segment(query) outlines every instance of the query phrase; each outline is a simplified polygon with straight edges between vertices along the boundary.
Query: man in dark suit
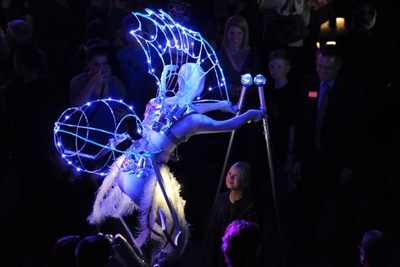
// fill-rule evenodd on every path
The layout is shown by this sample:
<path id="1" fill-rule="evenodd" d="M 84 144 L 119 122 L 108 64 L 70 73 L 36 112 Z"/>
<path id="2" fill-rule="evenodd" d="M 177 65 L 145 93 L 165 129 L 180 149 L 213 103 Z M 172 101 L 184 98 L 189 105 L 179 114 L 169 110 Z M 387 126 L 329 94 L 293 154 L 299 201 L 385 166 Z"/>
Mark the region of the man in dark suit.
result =
<path id="1" fill-rule="evenodd" d="M 294 246 L 294 259 L 302 261 L 306 260 L 312 250 L 312 245 L 316 243 L 320 249 L 323 244 L 319 243 L 316 234 L 318 228 L 325 227 L 322 238 L 339 242 L 341 247 L 340 255 L 345 255 L 345 248 L 347 244 L 351 244 L 353 240 L 347 240 L 343 244 L 342 236 L 350 237 L 353 211 L 350 199 L 353 195 L 354 177 L 358 162 L 357 157 L 363 137 L 363 125 L 365 117 L 363 105 L 365 102 L 364 97 L 357 84 L 353 79 L 340 72 L 342 58 L 340 49 L 333 45 L 326 45 L 317 52 L 316 65 L 316 73 L 305 77 L 300 85 L 294 148 L 294 164 L 291 173 L 298 182 L 299 210 L 299 219 L 296 223 Z M 331 222 L 336 220 L 336 224 Z"/>

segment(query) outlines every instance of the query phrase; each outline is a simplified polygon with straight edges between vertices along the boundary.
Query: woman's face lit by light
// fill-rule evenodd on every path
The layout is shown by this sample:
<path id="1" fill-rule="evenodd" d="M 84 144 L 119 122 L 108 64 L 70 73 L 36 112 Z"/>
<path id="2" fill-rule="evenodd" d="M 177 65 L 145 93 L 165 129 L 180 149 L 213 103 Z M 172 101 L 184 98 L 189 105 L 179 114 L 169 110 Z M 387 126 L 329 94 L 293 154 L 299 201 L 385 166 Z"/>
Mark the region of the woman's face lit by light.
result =
<path id="1" fill-rule="evenodd" d="M 228 40 L 232 48 L 233 47 L 239 48 L 240 46 L 243 42 L 244 38 L 244 34 L 242 30 L 239 27 L 235 26 L 231 26 L 228 31 Z"/>

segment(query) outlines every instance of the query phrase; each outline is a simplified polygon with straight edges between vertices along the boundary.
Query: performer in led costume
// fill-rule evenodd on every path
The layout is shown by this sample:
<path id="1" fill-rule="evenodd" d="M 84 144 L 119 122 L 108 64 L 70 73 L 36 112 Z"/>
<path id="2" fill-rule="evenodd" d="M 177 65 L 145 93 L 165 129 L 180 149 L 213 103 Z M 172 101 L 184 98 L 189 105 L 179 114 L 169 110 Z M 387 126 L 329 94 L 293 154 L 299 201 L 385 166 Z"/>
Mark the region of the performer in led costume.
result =
<path id="1" fill-rule="evenodd" d="M 56 147 L 68 162 L 81 170 L 106 176 L 98 190 L 92 213 L 88 218 L 91 224 L 101 224 L 107 216 L 120 219 L 138 209 L 139 213 L 139 229 L 134 229 L 137 237 L 131 239 L 131 245 L 137 253 L 138 261 L 144 266 L 170 264 L 182 254 L 187 243 L 189 234 L 184 213 L 185 202 L 180 195 L 180 186 L 166 164 L 177 146 L 194 135 L 232 131 L 250 121 L 258 121 L 264 118 L 265 112 L 261 110 L 249 110 L 244 113 L 222 121 L 215 120 L 205 115 L 206 112 L 217 110 L 238 114 L 235 106 L 230 103 L 225 84 L 222 71 L 212 48 L 198 33 L 187 29 L 176 23 L 164 12 L 155 13 L 147 9 L 148 14 L 132 13 L 131 33 L 143 47 L 149 61 L 149 73 L 155 77 L 158 85 L 157 96 L 148 103 L 142 123 L 132 111 L 119 121 L 114 118 L 115 132 L 109 133 L 110 137 L 108 144 L 95 143 L 88 138 L 91 131 L 105 131 L 91 128 L 87 113 L 93 103 L 89 103 L 79 108 L 70 108 L 62 114 L 55 127 L 55 137 Z M 140 137 L 135 140 L 129 135 L 118 131 L 122 122 L 132 123 L 132 118 L 136 121 L 137 129 Z M 108 162 L 113 161 L 111 166 L 106 164 L 95 170 L 86 169 L 84 158 L 95 160 L 108 155 Z M 106 105 L 113 115 L 114 110 L 129 109 L 122 101 L 102 99 L 94 102 Z M 84 150 L 87 142 L 100 148 L 96 155 L 87 155 Z M 118 144 L 127 139 L 131 141 L 129 148 L 122 151 L 118 149 Z M 163 67 L 162 73 L 158 76 L 154 66 L 155 62 L 161 62 Z M 145 256 L 140 249 L 144 245 L 151 248 L 151 255 Z M 152 29 L 145 31 L 143 25 L 149 22 Z M 210 95 L 214 99 L 206 99 Z M 63 142 L 70 139 L 69 143 Z"/>

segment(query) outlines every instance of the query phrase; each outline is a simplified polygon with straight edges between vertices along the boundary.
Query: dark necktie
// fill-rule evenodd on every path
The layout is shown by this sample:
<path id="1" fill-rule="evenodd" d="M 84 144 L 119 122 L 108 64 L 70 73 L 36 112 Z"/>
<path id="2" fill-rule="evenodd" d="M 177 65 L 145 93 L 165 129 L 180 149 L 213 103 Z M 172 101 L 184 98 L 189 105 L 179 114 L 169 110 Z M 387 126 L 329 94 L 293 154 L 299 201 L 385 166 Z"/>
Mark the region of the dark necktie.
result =
<path id="1" fill-rule="evenodd" d="M 323 123 L 326 110 L 328 103 L 330 87 L 328 83 L 324 83 L 323 85 L 325 90 L 323 92 L 320 103 L 318 108 L 317 119 L 315 135 L 315 144 L 318 151 L 322 150 L 321 149 L 321 141 L 320 136 Z"/>

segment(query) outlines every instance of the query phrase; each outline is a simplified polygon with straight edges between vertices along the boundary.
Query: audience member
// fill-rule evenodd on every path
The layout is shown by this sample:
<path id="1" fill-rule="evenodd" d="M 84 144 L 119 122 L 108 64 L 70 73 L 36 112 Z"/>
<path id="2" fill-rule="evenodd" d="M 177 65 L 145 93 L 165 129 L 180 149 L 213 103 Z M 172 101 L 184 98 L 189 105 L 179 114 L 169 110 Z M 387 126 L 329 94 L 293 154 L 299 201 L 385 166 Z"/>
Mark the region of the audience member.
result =
<path id="1" fill-rule="evenodd" d="M 239 99 L 242 87 L 241 80 L 241 75 L 250 73 L 253 77 L 258 74 L 262 74 L 261 58 L 257 50 L 249 46 L 249 30 L 247 22 L 242 16 L 230 16 L 226 22 L 222 44 L 222 48 L 217 53 L 218 58 L 224 73 L 226 82 L 228 87 L 229 95 L 232 103 L 237 103 Z M 249 91 L 246 96 L 246 106 L 253 107 L 258 104 L 257 99 L 257 91 L 255 86 L 251 86 Z"/>
<path id="2" fill-rule="evenodd" d="M 1 67 L 4 76 L 10 78 L 7 80 L 13 80 L 12 70 L 13 72 L 13 56 L 16 49 L 19 45 L 22 45 L 32 41 L 32 26 L 27 22 L 21 19 L 16 19 L 18 20 L 8 21 L 5 36 L 6 44 L 8 48 L 4 47 L 3 51 L 7 52 L 1 63 Z"/>
<path id="3" fill-rule="evenodd" d="M 302 82 L 299 93 L 294 146 L 294 164 L 292 170 L 295 179 L 299 179 L 299 220 L 296 224 L 297 230 L 294 242 L 294 250 L 297 256 L 303 257 L 309 257 L 322 211 L 325 203 L 335 203 L 336 231 L 330 235 L 335 241 L 334 251 L 337 259 L 346 259 L 354 241 L 354 194 L 353 190 L 356 185 L 356 178 L 359 171 L 359 159 L 360 145 L 364 141 L 365 113 L 365 102 L 363 93 L 353 79 L 340 72 L 342 58 L 340 49 L 333 45 L 326 45 L 319 50 L 316 57 L 316 73 L 305 77 Z M 325 235 L 331 232 L 325 231 Z"/>
<path id="4" fill-rule="evenodd" d="M 77 267 L 105 267 L 114 254 L 113 243 L 113 237 L 99 233 L 99 234 L 88 236 L 82 239 L 78 244 L 75 251 L 75 255 L 76 259 Z"/>
<path id="5" fill-rule="evenodd" d="M 15 20 L 21 19 L 27 22 L 33 27 L 33 21 L 30 8 L 30 4 L 29 1 L 22 0 L 9 0 L 5 1 L 1 1 L 0 12 L 0 25 L 1 29 L 6 27 L 8 22 Z"/>
<path id="6" fill-rule="evenodd" d="M 377 192 L 381 190 L 376 185 L 384 185 L 382 171 L 382 169 L 390 170 L 382 166 L 378 167 L 383 162 L 381 157 L 385 144 L 390 139 L 388 133 L 392 132 L 387 127 L 394 122 L 390 117 L 390 105 L 385 92 L 386 81 L 384 82 L 384 65 L 378 53 L 379 40 L 375 34 L 375 28 L 377 17 L 377 10 L 373 4 L 367 2 L 363 2 L 356 5 L 351 12 L 349 32 L 337 39 L 337 43 L 343 48 L 343 57 L 342 70 L 357 79 L 366 96 L 366 105 L 368 121 L 368 129 L 366 138 L 366 142 L 362 156 L 365 162 L 374 162 L 375 167 L 367 163 L 362 177 L 363 181 L 362 195 L 359 199 L 365 201 L 363 205 L 368 205 L 372 199 L 372 192 Z"/>
<path id="7" fill-rule="evenodd" d="M 261 232 L 257 224 L 253 222 L 242 220 L 233 220 L 227 227 L 224 235 L 222 238 L 222 251 L 224 255 L 225 261 L 228 267 L 241 267 L 260 266 L 260 259 L 262 247 L 261 236 Z"/>
<path id="8" fill-rule="evenodd" d="M 122 99 L 126 96 L 126 91 L 125 87 L 119 78 L 112 74 L 112 70 L 109 64 L 109 51 L 107 46 L 96 44 L 88 48 L 87 57 L 88 71 L 80 74 L 72 78 L 69 89 L 70 97 L 70 106 L 80 106 L 90 101 L 107 98 Z M 88 115 L 88 123 L 90 127 L 99 128 L 109 132 L 114 132 L 116 129 L 114 122 L 113 114 L 109 112 L 109 108 L 102 102 L 97 102 L 92 105 L 93 108 Z M 94 175 L 90 175 L 86 173 L 74 173 L 75 180 L 79 177 L 84 177 L 87 179 L 80 179 L 79 184 L 86 193 L 77 195 L 77 200 L 86 203 L 79 208 L 86 208 L 82 212 L 81 216 L 88 212 L 87 208 L 90 208 L 90 202 L 86 199 L 88 191 L 91 193 L 94 192 L 101 181 Z M 91 131 L 88 136 L 94 141 L 106 145 L 111 136 L 104 132 Z M 89 144 L 84 147 L 89 153 L 96 154 L 101 150 L 95 145 Z M 104 165 L 107 158 L 102 158 L 90 163 L 93 168 Z M 127 131 L 125 122 L 117 131 L 122 132 Z M 117 110 L 115 114 L 117 121 L 124 115 Z"/>
<path id="9" fill-rule="evenodd" d="M 385 267 L 390 266 L 391 261 L 393 256 L 394 249 L 393 244 L 390 244 L 390 240 L 386 234 L 379 230 L 369 230 L 364 233 L 360 248 L 359 259 L 362 267 Z"/>
<path id="10" fill-rule="evenodd" d="M 73 77 L 70 83 L 70 104 L 73 106 L 81 106 L 90 101 L 106 98 L 123 99 L 126 95 L 126 91 L 125 87 L 118 77 L 112 74 L 112 70 L 109 64 L 108 48 L 101 45 L 93 45 L 88 49 L 87 58 L 87 63 L 89 67 L 88 71 Z M 89 117 L 89 122 L 92 127 L 101 128 L 107 131 L 113 132 L 115 127 L 113 120 L 106 106 L 99 102 Z M 96 135 L 92 136 L 93 140 L 102 143 L 107 144 L 109 136 L 102 133 L 96 133 Z"/>
<path id="11" fill-rule="evenodd" d="M 351 19 L 350 31 L 346 34 L 338 39 L 338 44 L 342 46 L 344 59 L 343 62 L 342 70 L 348 72 L 360 81 L 363 86 L 370 89 L 367 91 L 374 89 L 378 85 L 376 81 L 380 75 L 379 74 L 379 64 L 377 50 L 377 41 L 373 32 L 373 28 L 376 24 L 377 12 L 374 6 L 370 3 L 361 3 L 354 8 Z M 364 78 L 368 76 L 368 80 Z"/>
<path id="12" fill-rule="evenodd" d="M 54 245 L 51 252 L 48 263 L 47 267 L 75 267 L 77 266 L 75 258 L 75 251 L 78 245 L 81 240 L 81 236 L 72 235 L 66 236 L 59 239 Z"/>
<path id="13" fill-rule="evenodd" d="M 16 49 L 17 46 L 28 42 L 32 40 L 32 26 L 27 22 L 23 20 L 19 19 L 20 20 L 15 20 L 8 22 L 6 35 L 7 41 L 12 51 Z"/>
<path id="14" fill-rule="evenodd" d="M 338 39 L 338 44 L 343 48 L 343 59 L 342 70 L 348 73 L 358 80 L 366 94 L 368 106 L 368 115 L 371 120 L 371 138 L 379 140 L 385 135 L 381 131 L 382 127 L 384 106 L 383 91 L 383 85 L 382 81 L 383 77 L 378 52 L 377 40 L 373 31 L 376 22 L 377 14 L 376 8 L 370 3 L 365 2 L 359 4 L 354 7 L 351 18 L 350 31 L 342 37 Z"/>
<path id="15" fill-rule="evenodd" d="M 229 190 L 219 194 L 215 202 L 209 221 L 209 225 L 210 225 L 205 242 L 201 266 L 225 266 L 224 259 L 221 249 L 222 242 L 222 238 L 228 225 L 235 220 L 244 220 L 256 222 L 258 223 L 258 216 L 249 190 L 249 186 L 251 179 L 252 168 L 247 162 L 237 162 L 231 166 L 226 176 L 226 186 Z"/>
<path id="16" fill-rule="evenodd" d="M 265 93 L 265 99 L 270 135 L 271 155 L 274 173 L 274 180 L 275 200 L 277 203 L 278 211 L 275 210 L 272 199 L 266 202 L 266 218 L 276 218 L 276 211 L 280 214 L 279 218 L 282 235 L 287 243 L 291 242 L 293 237 L 293 222 L 296 204 L 292 194 L 296 189 L 296 184 L 290 173 L 291 167 L 293 163 L 293 147 L 295 127 L 297 90 L 289 79 L 287 74 L 291 71 L 291 59 L 286 49 L 283 48 L 272 51 L 269 56 L 268 66 L 270 79 L 264 87 Z M 282 255 L 286 256 L 288 252 L 284 251 L 284 253 L 277 253 L 268 258 L 272 261 L 276 259 L 282 260 Z M 266 191 L 269 196 L 273 196 L 272 185 L 268 182 Z M 265 241 L 277 245 L 275 236 L 279 236 L 274 234 Z"/>
<path id="17" fill-rule="evenodd" d="M 56 182 L 53 176 L 50 162 L 47 155 L 53 150 L 52 133 L 53 125 L 59 111 L 55 109 L 57 101 L 52 93 L 54 89 L 46 75 L 46 55 L 32 43 L 18 46 L 15 51 L 14 58 L 15 72 L 19 73 L 22 80 L 17 84 L 11 84 L 6 89 L 6 110 L 9 117 L 11 133 L 9 137 L 11 160 L 15 162 L 17 170 L 15 178 L 18 184 L 17 193 L 19 195 L 16 220 L 23 220 L 27 218 L 32 218 L 28 224 L 11 232 L 15 241 L 19 242 L 33 231 L 46 232 L 46 234 L 37 239 L 34 246 L 26 243 L 18 244 L 19 249 L 13 253 L 23 253 L 12 260 L 20 262 L 25 261 L 31 262 L 35 266 L 39 266 L 44 260 L 45 254 L 51 248 L 52 238 L 60 229 L 58 222 L 61 212 L 53 206 L 58 204 L 58 195 L 54 188 Z"/>
<path id="18" fill-rule="evenodd" d="M 80 106 L 86 103 L 86 102 L 98 99 L 111 97 L 116 99 L 123 98 L 126 94 L 125 87 L 118 77 L 112 75 L 112 71 L 109 65 L 109 56 L 107 47 L 100 45 L 93 45 L 88 49 L 87 58 L 87 63 L 89 67 L 88 71 L 80 74 L 72 78 L 70 85 L 70 104 L 74 106 Z"/>
<path id="19" fill-rule="evenodd" d="M 222 48 L 217 52 L 217 56 L 224 74 L 230 100 L 233 103 L 238 103 L 239 101 L 242 89 L 241 77 L 245 74 L 249 74 L 253 77 L 259 74 L 263 74 L 263 70 L 261 64 L 261 58 L 256 48 L 250 47 L 249 42 L 249 29 L 246 19 L 237 15 L 229 17 L 225 24 L 224 34 L 222 44 Z M 258 173 L 259 164 L 262 160 L 258 153 L 261 151 L 255 148 L 262 142 L 263 135 L 260 132 L 261 128 L 259 124 L 247 124 L 236 132 L 234 144 L 231 156 L 232 162 L 238 161 L 241 157 L 245 157 Z M 256 85 L 251 85 L 246 90 L 246 94 L 240 112 L 250 109 L 260 107 L 258 92 Z M 242 155 L 244 151 L 247 155 Z M 225 136 L 225 140 L 229 140 Z M 255 138 L 248 138 L 252 136 Z"/>
<path id="20" fill-rule="evenodd" d="M 276 165 L 274 166 L 275 174 L 278 180 L 288 186 L 288 176 L 293 160 L 293 148 L 297 95 L 297 91 L 288 80 L 288 74 L 291 69 L 291 60 L 286 49 L 278 49 L 273 51 L 269 55 L 268 67 L 272 81 L 267 83 L 265 89 L 265 97 L 267 108 L 268 120 L 270 128 L 271 146 L 273 153 L 273 159 Z"/>

